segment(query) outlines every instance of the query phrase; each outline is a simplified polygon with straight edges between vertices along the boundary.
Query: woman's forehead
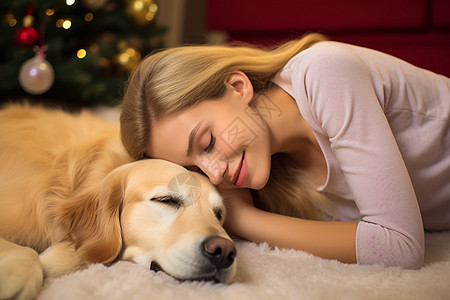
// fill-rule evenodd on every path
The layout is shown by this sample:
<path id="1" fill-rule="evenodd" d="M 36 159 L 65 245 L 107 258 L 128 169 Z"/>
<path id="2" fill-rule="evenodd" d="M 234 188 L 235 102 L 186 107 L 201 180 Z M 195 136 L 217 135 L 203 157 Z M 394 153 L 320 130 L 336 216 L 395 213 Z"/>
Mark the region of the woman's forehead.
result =
<path id="1" fill-rule="evenodd" d="M 149 156 L 164 159 L 178 163 L 185 157 L 189 144 L 189 138 L 191 133 L 199 122 L 199 120 L 193 116 L 185 113 L 181 113 L 177 115 L 162 118 L 156 122 L 153 123 L 148 152 Z"/>

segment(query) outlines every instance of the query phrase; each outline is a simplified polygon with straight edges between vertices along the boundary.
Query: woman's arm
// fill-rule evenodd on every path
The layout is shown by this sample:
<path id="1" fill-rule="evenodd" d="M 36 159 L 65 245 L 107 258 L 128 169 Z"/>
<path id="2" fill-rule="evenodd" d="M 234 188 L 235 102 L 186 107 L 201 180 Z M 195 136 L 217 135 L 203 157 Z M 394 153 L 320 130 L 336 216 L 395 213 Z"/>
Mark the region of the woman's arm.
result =
<path id="1" fill-rule="evenodd" d="M 423 262 L 424 252 L 424 233 L 420 211 L 412 183 L 402 156 L 383 109 L 391 99 L 382 97 L 389 97 L 389 88 L 383 89 L 383 84 L 390 81 L 388 75 L 394 76 L 396 71 L 388 68 L 393 59 L 374 52 L 364 53 L 364 58 L 359 57 L 364 50 L 339 44 L 323 42 L 305 51 L 289 67 L 289 71 L 292 75 L 293 91 L 303 116 L 308 118 L 310 126 L 321 136 L 326 137 L 347 185 L 360 213 L 360 222 L 315 222 L 275 215 L 258 210 L 251 205 L 250 195 L 237 192 L 228 200 L 230 207 L 230 215 L 226 225 L 231 232 L 254 241 L 265 241 L 274 246 L 302 249 L 319 256 L 338 259 L 342 261 L 353 262 L 368 264 L 382 264 L 390 266 L 402 266 L 406 268 L 420 268 Z M 393 88 L 408 90 L 406 85 L 399 80 Z M 373 67 L 375 63 L 380 64 L 380 70 Z M 379 58 L 373 64 L 372 58 Z M 371 68 L 366 64 L 372 61 Z"/>
<path id="2" fill-rule="evenodd" d="M 282 248 L 290 248 L 307 251 L 312 254 L 323 258 L 334 259 L 348 263 L 356 263 L 355 240 L 357 222 L 330 222 L 306 220 L 285 216 L 264 211 L 258 209 L 253 206 L 250 191 L 243 189 L 227 191 L 226 199 L 227 211 L 225 227 L 232 233 L 246 239 L 256 242 L 266 242 L 270 245 Z"/>
<path id="3" fill-rule="evenodd" d="M 345 181 L 358 208 L 360 216 L 355 242 L 357 261 L 364 264 L 380 264 L 410 268 L 419 268 L 423 265 L 424 249 L 424 231 L 419 206 L 409 174 L 386 115 L 394 116 L 403 109 L 407 111 L 415 111 L 414 92 L 405 80 L 402 68 L 392 66 L 400 63 L 389 56 L 370 50 L 337 43 L 319 43 L 315 51 L 308 52 L 309 57 L 303 57 L 294 63 L 292 67 L 293 81 L 305 88 L 296 95 L 301 100 L 300 109 L 304 115 L 309 113 L 309 119 L 319 136 L 326 137 Z M 391 91 L 394 89 L 402 92 L 391 97 Z M 404 127 L 409 127 L 409 120 L 404 118 Z M 407 151 L 415 151 L 412 140 L 410 149 L 403 149 Z M 402 132 L 400 128 L 396 128 L 398 134 Z M 301 65 L 310 62 L 305 66 Z"/>

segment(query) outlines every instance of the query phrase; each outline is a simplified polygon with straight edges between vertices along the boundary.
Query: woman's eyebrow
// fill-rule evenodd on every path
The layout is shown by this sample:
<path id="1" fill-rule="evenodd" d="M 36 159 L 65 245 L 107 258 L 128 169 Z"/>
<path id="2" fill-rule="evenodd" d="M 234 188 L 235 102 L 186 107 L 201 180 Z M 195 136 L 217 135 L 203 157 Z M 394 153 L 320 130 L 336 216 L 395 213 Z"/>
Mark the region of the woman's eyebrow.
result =
<path id="1" fill-rule="evenodd" d="M 187 151 L 187 156 L 190 156 L 192 153 L 192 148 L 193 142 L 195 138 L 195 136 L 199 129 L 202 122 L 200 120 L 200 122 L 195 125 L 195 126 L 191 131 L 189 135 Z"/>

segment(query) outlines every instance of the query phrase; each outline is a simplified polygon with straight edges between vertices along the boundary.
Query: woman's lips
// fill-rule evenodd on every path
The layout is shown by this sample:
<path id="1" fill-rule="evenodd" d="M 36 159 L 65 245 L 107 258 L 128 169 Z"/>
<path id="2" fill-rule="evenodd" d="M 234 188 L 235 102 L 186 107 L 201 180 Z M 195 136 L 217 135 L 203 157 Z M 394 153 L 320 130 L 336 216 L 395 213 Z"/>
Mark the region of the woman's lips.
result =
<path id="1" fill-rule="evenodd" d="M 245 178 L 246 169 L 245 158 L 245 153 L 244 151 L 239 165 L 235 175 L 234 176 L 233 184 L 235 184 L 237 186 L 242 186 L 244 182 Z"/>

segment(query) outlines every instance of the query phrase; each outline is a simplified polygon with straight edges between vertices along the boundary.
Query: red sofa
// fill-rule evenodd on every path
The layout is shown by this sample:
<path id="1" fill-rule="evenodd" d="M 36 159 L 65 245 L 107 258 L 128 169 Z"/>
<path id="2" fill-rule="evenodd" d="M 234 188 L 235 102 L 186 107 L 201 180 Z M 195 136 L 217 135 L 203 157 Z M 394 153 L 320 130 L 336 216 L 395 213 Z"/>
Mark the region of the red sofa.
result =
<path id="1" fill-rule="evenodd" d="M 450 0 L 312 0 L 308 1 L 296 0 L 207 0 L 206 17 L 206 26 L 208 30 L 217 30 L 226 32 L 230 40 L 235 40 L 261 44 L 265 45 L 298 37 L 311 31 L 324 33 L 333 40 L 341 41 L 376 49 L 394 55 L 419 66 L 450 77 Z"/>

